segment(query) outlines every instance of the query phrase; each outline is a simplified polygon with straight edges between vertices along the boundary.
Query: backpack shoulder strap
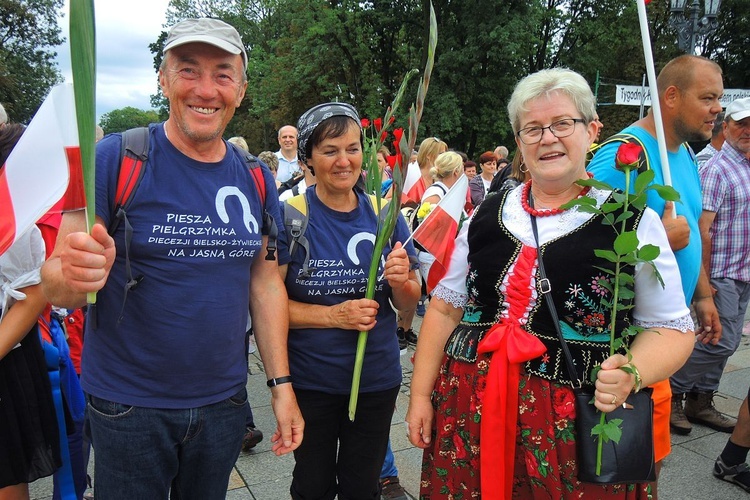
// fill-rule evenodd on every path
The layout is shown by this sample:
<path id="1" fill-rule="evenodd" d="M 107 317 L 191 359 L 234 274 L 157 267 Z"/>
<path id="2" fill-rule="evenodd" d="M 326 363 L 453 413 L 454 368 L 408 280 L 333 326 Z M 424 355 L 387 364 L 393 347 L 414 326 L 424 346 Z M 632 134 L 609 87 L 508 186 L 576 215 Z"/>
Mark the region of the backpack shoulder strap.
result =
<path id="1" fill-rule="evenodd" d="M 638 173 L 641 173 L 647 170 L 650 170 L 650 165 L 648 156 L 645 145 L 643 143 L 637 136 L 627 133 L 618 133 L 608 138 L 599 144 L 596 149 L 598 149 L 606 145 L 614 142 L 627 143 L 633 143 L 638 144 L 641 148 L 640 161 L 640 165 L 638 169 Z"/>
<path id="2" fill-rule="evenodd" d="M 129 254 L 129 249 L 133 234 L 133 229 L 127 217 L 127 211 L 144 174 L 150 146 L 150 133 L 148 127 L 139 127 L 124 131 L 121 136 L 120 163 L 115 198 L 108 229 L 109 234 L 113 235 L 121 222 L 125 224 L 124 241 L 126 282 L 123 296 L 123 300 L 118 322 L 122 320 L 128 292 L 135 289 L 143 279 L 144 275 L 133 276 Z M 96 311 L 94 310 L 90 316 L 96 325 Z"/>
<path id="3" fill-rule="evenodd" d="M 306 279 L 311 277 L 315 270 L 309 266 L 310 252 L 309 242 L 304 236 L 309 220 L 309 216 L 307 194 L 303 193 L 292 197 L 284 201 L 284 224 L 286 231 L 290 238 L 289 245 L 289 253 L 292 257 L 299 247 L 305 252 L 302 269 L 301 278 Z"/>
<path id="4" fill-rule="evenodd" d="M 145 127 L 139 127 L 124 131 L 121 136 L 120 163 L 115 198 L 108 231 L 112 235 L 121 221 L 125 217 L 125 213 L 143 176 L 144 166 L 147 162 L 150 144 L 149 137 L 149 129 Z"/>
<path id="5" fill-rule="evenodd" d="M 377 216 L 382 218 L 387 213 L 386 208 L 390 200 L 380 197 L 380 206 L 378 206 L 378 197 L 373 194 L 368 194 L 370 204 L 374 212 Z"/>
<path id="6" fill-rule="evenodd" d="M 263 208 L 263 215 L 262 234 L 268 236 L 267 251 L 265 260 L 275 260 L 275 253 L 277 249 L 278 229 L 272 216 L 267 209 L 267 197 L 266 186 L 260 162 L 254 155 L 230 143 L 229 144 L 242 156 L 247 166 L 260 197 Z"/>

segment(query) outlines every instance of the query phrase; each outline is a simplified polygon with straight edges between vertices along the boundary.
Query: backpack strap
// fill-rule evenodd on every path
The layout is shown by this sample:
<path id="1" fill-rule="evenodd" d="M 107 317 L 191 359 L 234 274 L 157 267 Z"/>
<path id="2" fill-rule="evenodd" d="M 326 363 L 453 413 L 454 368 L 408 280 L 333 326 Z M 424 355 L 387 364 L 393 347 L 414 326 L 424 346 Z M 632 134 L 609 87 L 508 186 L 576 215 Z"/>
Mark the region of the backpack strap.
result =
<path id="1" fill-rule="evenodd" d="M 267 197 L 266 186 L 260 161 L 255 156 L 231 143 L 228 143 L 242 156 L 245 161 L 260 197 L 263 208 L 263 221 L 261 234 L 268 236 L 267 251 L 265 260 L 276 260 L 275 254 L 277 249 L 278 229 L 272 215 L 267 211 Z"/>
<path id="2" fill-rule="evenodd" d="M 309 266 L 310 252 L 309 242 L 304 235 L 308 224 L 309 218 L 307 192 L 294 196 L 284 201 L 284 224 L 286 231 L 290 238 L 289 247 L 289 253 L 291 257 L 298 248 L 302 248 L 305 252 L 302 269 L 300 277 L 303 279 L 311 278 L 316 269 Z"/>
<path id="3" fill-rule="evenodd" d="M 125 225 L 124 237 L 126 282 L 124 288 L 123 300 L 120 313 L 117 321 L 122 321 L 128 292 L 136 288 L 144 278 L 143 274 L 133 277 L 130 259 L 130 246 L 133 234 L 133 229 L 127 217 L 127 212 L 136 191 L 142 179 L 148 158 L 150 143 L 149 129 L 145 127 L 139 127 L 124 131 L 121 136 L 120 164 L 114 204 L 108 229 L 108 234 L 113 235 L 121 222 Z"/>
<path id="4" fill-rule="evenodd" d="M 310 252 L 310 243 L 304 235 L 309 221 L 309 202 L 307 198 L 309 192 L 307 192 L 291 197 L 284 201 L 284 223 L 286 231 L 290 238 L 289 249 L 290 256 L 293 256 L 295 251 L 299 248 L 303 249 L 305 252 L 300 278 L 305 279 L 311 278 L 316 269 L 309 266 Z M 373 195 L 367 195 L 374 213 L 382 219 L 387 213 L 386 207 L 389 201 L 381 198 L 381 204 L 378 210 L 377 196 Z"/>
<path id="5" fill-rule="evenodd" d="M 641 146 L 641 152 L 639 157 L 640 165 L 638 169 L 638 174 L 651 169 L 648 156 L 646 152 L 646 148 L 642 141 L 635 135 L 627 133 L 618 133 L 608 138 L 596 146 L 591 148 L 590 152 L 593 154 L 600 148 L 608 144 L 616 142 L 625 143 L 634 143 Z"/>

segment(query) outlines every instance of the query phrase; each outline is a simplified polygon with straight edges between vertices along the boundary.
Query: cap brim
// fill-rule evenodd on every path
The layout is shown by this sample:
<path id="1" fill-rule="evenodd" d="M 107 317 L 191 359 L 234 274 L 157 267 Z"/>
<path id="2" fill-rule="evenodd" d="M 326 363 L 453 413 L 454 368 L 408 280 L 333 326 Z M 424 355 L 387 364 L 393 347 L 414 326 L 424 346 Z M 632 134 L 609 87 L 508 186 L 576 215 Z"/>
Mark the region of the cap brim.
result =
<path id="1" fill-rule="evenodd" d="M 248 63 L 244 52 L 236 46 L 216 37 L 208 35 L 190 35 L 188 36 L 181 37 L 164 46 L 163 53 L 164 53 L 173 48 L 190 43 L 204 43 L 212 45 L 229 53 L 242 56 L 244 65 Z"/>
<path id="2" fill-rule="evenodd" d="M 728 117 L 735 121 L 739 121 L 750 116 L 750 110 L 742 110 L 744 111 L 740 111 L 733 113 L 732 112 Z"/>

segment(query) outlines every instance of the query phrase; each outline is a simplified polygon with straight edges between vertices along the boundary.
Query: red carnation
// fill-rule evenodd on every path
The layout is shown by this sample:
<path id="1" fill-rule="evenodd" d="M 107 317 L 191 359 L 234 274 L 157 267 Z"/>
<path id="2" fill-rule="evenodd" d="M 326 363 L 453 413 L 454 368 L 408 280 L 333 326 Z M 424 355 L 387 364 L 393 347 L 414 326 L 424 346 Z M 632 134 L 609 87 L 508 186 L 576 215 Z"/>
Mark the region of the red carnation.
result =
<path id="1" fill-rule="evenodd" d="M 365 118 L 362 118 L 361 120 L 361 124 L 362 128 L 367 128 L 370 126 L 370 122 L 369 119 Z"/>
<path id="2" fill-rule="evenodd" d="M 640 156 L 643 148 L 637 143 L 623 143 L 618 149 L 616 155 L 616 166 L 619 170 L 623 170 L 626 168 L 633 169 L 638 167 L 640 160 Z"/>
<path id="3" fill-rule="evenodd" d="M 382 118 L 377 118 L 373 121 L 376 131 L 379 132 L 380 132 L 382 128 Z"/>

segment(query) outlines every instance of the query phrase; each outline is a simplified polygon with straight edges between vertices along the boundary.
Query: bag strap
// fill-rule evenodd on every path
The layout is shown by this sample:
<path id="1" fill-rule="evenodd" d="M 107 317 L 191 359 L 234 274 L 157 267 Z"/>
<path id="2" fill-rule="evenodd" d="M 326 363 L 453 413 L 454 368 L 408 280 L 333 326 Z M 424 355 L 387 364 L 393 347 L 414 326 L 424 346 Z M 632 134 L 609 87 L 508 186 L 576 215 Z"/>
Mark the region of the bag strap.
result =
<path id="1" fill-rule="evenodd" d="M 310 247 L 309 242 L 304 235 L 309 221 L 309 206 L 307 198 L 307 189 L 304 193 L 294 196 L 284 201 L 284 223 L 286 230 L 290 237 L 289 250 L 290 256 L 293 256 L 298 247 L 305 251 L 300 277 L 308 280 L 317 269 L 309 267 L 310 255 Z"/>
<path id="2" fill-rule="evenodd" d="M 580 388 L 584 384 L 578 377 L 570 350 L 563 336 L 560 326 L 559 320 L 551 294 L 551 285 L 546 275 L 542 257 L 541 247 L 539 243 L 538 233 L 536 221 L 536 216 L 530 215 L 532 230 L 537 248 L 537 258 L 539 270 L 540 280 L 538 288 L 545 298 L 565 359 L 568 373 L 571 381 L 577 381 Z M 528 200 L 529 206 L 533 207 L 533 200 L 531 192 L 529 192 Z"/>
<path id="3" fill-rule="evenodd" d="M 262 226 L 261 235 L 268 235 L 267 252 L 265 260 L 275 260 L 275 253 L 277 249 L 278 229 L 272 216 L 267 209 L 267 194 L 265 181 L 260 161 L 255 156 L 231 143 L 227 143 L 237 152 L 242 156 L 247 166 L 260 197 L 263 208 Z"/>

